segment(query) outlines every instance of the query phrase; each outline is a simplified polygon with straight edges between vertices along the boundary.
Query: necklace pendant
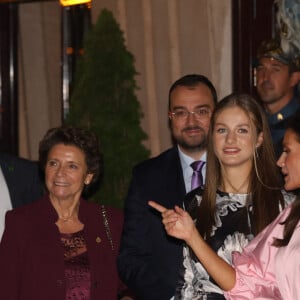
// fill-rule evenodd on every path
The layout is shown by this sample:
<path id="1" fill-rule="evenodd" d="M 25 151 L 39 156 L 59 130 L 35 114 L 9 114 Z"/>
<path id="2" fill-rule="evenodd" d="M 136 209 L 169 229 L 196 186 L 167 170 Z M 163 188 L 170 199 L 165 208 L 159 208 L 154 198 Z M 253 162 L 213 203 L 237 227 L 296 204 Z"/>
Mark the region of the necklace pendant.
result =
<path id="1" fill-rule="evenodd" d="M 63 220 L 61 221 L 65 223 L 69 221 L 71 217 L 60 217 L 60 219 Z"/>

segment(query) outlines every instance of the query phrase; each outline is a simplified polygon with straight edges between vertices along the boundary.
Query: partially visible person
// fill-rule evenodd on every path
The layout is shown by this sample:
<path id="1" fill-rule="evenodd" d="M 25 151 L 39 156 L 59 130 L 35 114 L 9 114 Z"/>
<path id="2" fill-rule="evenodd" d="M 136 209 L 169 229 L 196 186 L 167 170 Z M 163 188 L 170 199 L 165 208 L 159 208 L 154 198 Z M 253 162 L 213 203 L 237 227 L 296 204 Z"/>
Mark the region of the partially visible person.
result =
<path id="1" fill-rule="evenodd" d="M 180 266 L 182 262 L 182 252 L 183 246 L 182 242 L 167 236 L 158 217 L 149 211 L 148 201 L 152 199 L 165 206 L 170 208 L 176 205 L 182 207 L 185 194 L 191 190 L 193 169 L 190 165 L 197 160 L 206 161 L 207 136 L 211 115 L 217 102 L 217 96 L 215 88 L 205 76 L 196 74 L 189 74 L 175 81 L 169 89 L 169 114 L 170 126 L 175 146 L 156 157 L 141 163 L 134 168 L 132 180 L 125 203 L 125 220 L 118 262 L 119 273 L 124 282 L 138 295 L 138 299 L 161 300 L 170 299 L 174 294 Z M 200 172 L 204 177 L 206 164 Z"/>
<path id="2" fill-rule="evenodd" d="M 245 247 L 242 253 L 233 252 L 233 268 L 228 264 L 217 256 L 207 245 L 203 239 L 196 230 L 191 219 L 188 214 L 178 209 L 178 217 L 167 216 L 167 211 L 163 213 L 165 216 L 164 220 L 168 233 L 178 236 L 186 240 L 191 247 L 196 249 L 199 260 L 205 263 L 207 270 L 217 283 L 226 291 L 225 294 L 226 299 L 238 300 L 243 299 L 265 299 L 288 300 L 300 299 L 300 291 L 299 287 L 300 273 L 300 200 L 299 194 L 300 184 L 300 115 L 298 112 L 290 121 L 287 127 L 283 142 L 283 152 L 277 163 L 281 170 L 284 176 L 285 182 L 284 186 L 286 190 L 298 191 L 297 199 L 278 215 L 279 216 Z M 157 207 L 161 211 L 165 210 L 161 207 Z M 185 228 L 185 232 L 181 229 Z"/>
<path id="3" fill-rule="evenodd" d="M 5 229 L 0 246 L 0 280 L 1 298 L 8 300 L 40 299 L 47 300 L 64 300 L 71 299 L 94 300 L 102 299 L 115 300 L 122 285 L 118 278 L 116 263 L 116 256 L 123 220 L 121 211 L 85 201 L 82 197 L 82 193 L 96 183 L 102 171 L 102 163 L 99 145 L 96 136 L 87 130 L 73 127 L 59 127 L 48 130 L 39 145 L 39 162 L 45 174 L 45 184 L 48 191 L 43 198 L 31 204 L 7 212 Z"/>
<path id="4" fill-rule="evenodd" d="M 2 236 L 4 228 L 4 223 L 5 215 L 7 211 L 25 204 L 30 203 L 40 198 L 44 193 L 42 180 L 39 176 L 39 169 L 37 163 L 5 153 L 0 152 L 0 195 L 1 193 L 0 202 L 0 241 Z"/>
<path id="5" fill-rule="evenodd" d="M 283 194 L 280 189 L 281 181 L 279 171 L 276 167 L 273 148 L 265 113 L 259 104 L 251 96 L 243 94 L 233 94 L 226 97 L 218 103 L 212 117 L 208 140 L 207 166 L 206 183 L 204 190 L 197 190 L 187 197 L 192 198 L 192 203 L 189 209 L 190 215 L 176 205 L 174 209 L 168 209 L 152 201 L 148 203 L 162 214 L 164 224 L 168 235 L 185 240 L 183 268 L 181 276 L 176 289 L 175 299 L 224 299 L 222 287 L 218 287 L 218 282 L 208 275 L 213 267 L 209 256 L 205 253 L 213 253 L 215 259 L 219 259 L 226 267 L 226 262 L 231 263 L 231 257 L 232 251 L 241 251 L 249 242 L 256 235 L 275 219 L 283 207 L 294 199 L 293 195 Z M 215 267 L 214 271 L 219 272 Z"/>
<path id="6" fill-rule="evenodd" d="M 256 69 L 256 79 L 257 91 L 268 115 L 268 120 L 271 131 L 272 138 L 275 150 L 276 156 L 278 158 L 282 151 L 282 141 L 285 129 L 285 125 L 291 116 L 300 110 L 299 93 L 297 93 L 297 84 L 299 84 L 300 78 L 300 59 L 296 59 L 291 55 L 284 52 L 280 46 L 280 42 L 274 39 L 263 41 L 257 51 L 258 65 Z"/>

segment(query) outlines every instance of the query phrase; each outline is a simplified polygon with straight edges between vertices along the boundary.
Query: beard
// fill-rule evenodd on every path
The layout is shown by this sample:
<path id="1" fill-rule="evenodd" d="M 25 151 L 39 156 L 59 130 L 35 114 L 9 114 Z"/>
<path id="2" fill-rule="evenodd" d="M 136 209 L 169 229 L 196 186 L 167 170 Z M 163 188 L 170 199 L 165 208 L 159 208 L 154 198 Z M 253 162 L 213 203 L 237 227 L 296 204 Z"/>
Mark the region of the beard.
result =
<path id="1" fill-rule="evenodd" d="M 207 135 L 207 133 L 200 127 L 187 127 L 182 130 L 182 132 L 190 130 L 200 130 L 202 133 L 198 135 L 193 137 L 184 136 L 183 134 L 179 135 L 173 135 L 175 142 L 179 145 L 181 149 L 185 150 L 187 152 L 196 152 L 206 150 L 208 142 Z"/>

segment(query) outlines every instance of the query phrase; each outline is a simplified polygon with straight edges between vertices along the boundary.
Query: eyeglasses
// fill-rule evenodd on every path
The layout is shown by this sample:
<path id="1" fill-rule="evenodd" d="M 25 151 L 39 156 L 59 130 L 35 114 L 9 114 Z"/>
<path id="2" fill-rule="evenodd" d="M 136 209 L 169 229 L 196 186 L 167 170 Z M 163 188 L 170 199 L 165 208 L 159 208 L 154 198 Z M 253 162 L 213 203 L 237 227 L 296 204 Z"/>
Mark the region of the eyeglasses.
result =
<path id="1" fill-rule="evenodd" d="M 210 117 L 211 113 L 211 112 L 209 109 L 205 108 L 201 108 L 197 109 L 193 110 L 195 111 L 190 111 L 183 109 L 177 110 L 174 112 L 169 112 L 169 118 L 171 119 L 182 120 L 186 120 L 190 114 L 195 116 L 194 117 L 198 120 L 203 119 Z"/>

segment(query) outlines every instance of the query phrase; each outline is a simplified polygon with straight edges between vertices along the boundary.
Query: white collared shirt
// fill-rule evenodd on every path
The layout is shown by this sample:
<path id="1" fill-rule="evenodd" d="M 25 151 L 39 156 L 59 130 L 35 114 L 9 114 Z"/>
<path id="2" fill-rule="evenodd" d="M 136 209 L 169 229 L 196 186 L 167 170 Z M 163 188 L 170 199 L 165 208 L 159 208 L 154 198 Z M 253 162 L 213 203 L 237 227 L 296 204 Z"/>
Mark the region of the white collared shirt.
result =
<path id="1" fill-rule="evenodd" d="M 12 209 L 12 206 L 10 197 L 7 185 L 2 171 L 0 166 L 0 240 L 1 240 L 4 229 L 5 221 L 5 215 L 7 211 Z"/>

